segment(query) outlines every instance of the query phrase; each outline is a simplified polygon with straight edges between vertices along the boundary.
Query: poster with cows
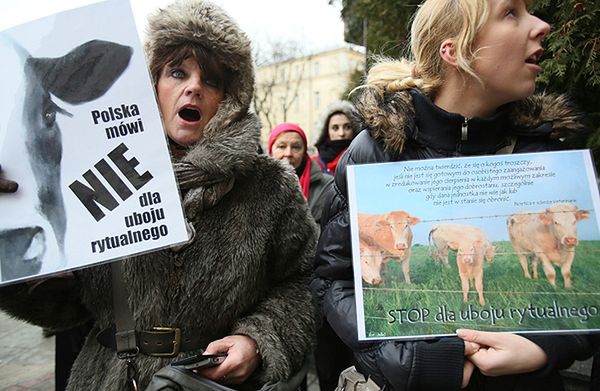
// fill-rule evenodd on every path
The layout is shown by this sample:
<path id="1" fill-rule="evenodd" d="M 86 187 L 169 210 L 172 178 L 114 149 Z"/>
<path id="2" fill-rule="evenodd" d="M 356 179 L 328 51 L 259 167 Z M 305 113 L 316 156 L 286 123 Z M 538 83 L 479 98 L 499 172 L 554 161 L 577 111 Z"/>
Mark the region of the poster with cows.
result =
<path id="1" fill-rule="evenodd" d="M 413 339 L 453 335 L 458 328 L 528 333 L 553 332 L 581 332 L 600 329 L 600 231 L 598 187 L 589 150 L 439 159 L 349 166 L 348 171 L 349 204 L 359 340 Z"/>
<path id="2" fill-rule="evenodd" d="M 110 0 L 53 15 L 0 32 L 0 76 L 0 163 L 4 177 L 19 182 L 18 192 L 0 195 L 0 285 L 83 267 L 187 241 L 187 232 L 171 161 L 151 81 L 129 3 L 121 0 Z"/>

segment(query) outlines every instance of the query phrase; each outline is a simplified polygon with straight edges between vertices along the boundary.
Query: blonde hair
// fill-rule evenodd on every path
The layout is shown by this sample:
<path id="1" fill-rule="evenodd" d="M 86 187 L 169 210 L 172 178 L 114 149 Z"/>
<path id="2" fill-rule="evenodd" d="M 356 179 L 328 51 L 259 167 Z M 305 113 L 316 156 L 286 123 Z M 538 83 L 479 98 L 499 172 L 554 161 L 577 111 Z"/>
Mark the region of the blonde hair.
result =
<path id="1" fill-rule="evenodd" d="M 439 53 L 442 42 L 447 39 L 453 40 L 458 69 L 474 78 L 479 80 L 471 65 L 477 54 L 473 50 L 473 43 L 479 31 L 488 18 L 489 11 L 488 1 L 478 0 L 426 0 L 419 7 L 412 20 L 410 45 L 411 57 L 398 60 L 380 57 L 375 59 L 377 63 L 369 70 L 364 88 L 372 88 L 381 95 L 385 92 L 392 92 L 404 90 L 410 88 L 417 88 L 429 95 L 434 94 L 443 82 L 443 61 Z"/>

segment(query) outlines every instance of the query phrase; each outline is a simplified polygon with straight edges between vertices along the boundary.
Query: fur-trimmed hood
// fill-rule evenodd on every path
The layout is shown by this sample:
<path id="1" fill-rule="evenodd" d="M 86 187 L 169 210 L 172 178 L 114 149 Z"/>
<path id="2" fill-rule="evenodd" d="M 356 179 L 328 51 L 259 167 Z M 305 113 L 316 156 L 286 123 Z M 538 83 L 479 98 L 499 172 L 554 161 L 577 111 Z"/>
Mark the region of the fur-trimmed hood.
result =
<path id="1" fill-rule="evenodd" d="M 582 115 L 565 95 L 538 94 L 506 106 L 501 110 L 505 110 L 507 118 L 516 135 L 538 135 L 541 129 L 550 140 L 571 139 L 580 135 L 586 131 Z M 403 152 L 408 137 L 415 128 L 415 108 L 412 94 L 419 93 L 415 90 L 407 90 L 399 92 L 386 94 L 382 96 L 373 91 L 365 91 L 356 104 L 357 116 L 361 122 L 362 127 L 368 129 L 374 139 L 383 141 L 385 151 Z"/>
<path id="2" fill-rule="evenodd" d="M 207 125 L 204 134 L 210 136 L 212 132 L 217 132 L 247 114 L 254 93 L 254 67 L 250 40 L 230 16 L 218 6 L 210 2 L 201 0 L 177 0 L 164 8 L 160 9 L 149 17 L 146 33 L 145 46 L 146 56 L 149 64 L 153 64 L 168 48 L 189 44 L 202 46 L 210 51 L 215 57 L 218 63 L 228 68 L 232 74 L 232 79 L 228 82 L 229 87 L 224 99 L 215 115 Z"/>
<path id="3" fill-rule="evenodd" d="M 354 106 L 351 102 L 344 100 L 338 100 L 333 102 L 322 112 L 316 125 L 316 130 L 319 130 L 318 137 L 313 145 L 318 146 L 328 139 L 328 122 L 333 113 L 340 112 L 345 114 L 351 122 L 354 137 L 360 130 L 358 123 L 355 118 L 356 113 Z"/>
<path id="4" fill-rule="evenodd" d="M 251 51 L 251 44 L 247 36 L 224 10 L 208 1 L 200 0 L 177 0 L 165 8 L 160 9 L 149 18 L 145 46 L 148 62 L 151 64 L 174 47 L 189 44 L 201 46 L 210 51 L 211 56 L 215 56 L 217 63 L 228 68 L 231 74 L 225 96 L 213 118 L 207 124 L 201 138 L 197 143 L 188 148 L 186 154 L 174 164 L 177 178 L 184 197 L 184 205 L 188 218 L 194 218 L 194 212 L 199 202 L 207 207 L 215 203 L 230 190 L 236 178 L 249 175 L 254 166 L 260 141 L 261 122 L 254 114 L 248 113 L 254 90 L 254 68 Z"/>

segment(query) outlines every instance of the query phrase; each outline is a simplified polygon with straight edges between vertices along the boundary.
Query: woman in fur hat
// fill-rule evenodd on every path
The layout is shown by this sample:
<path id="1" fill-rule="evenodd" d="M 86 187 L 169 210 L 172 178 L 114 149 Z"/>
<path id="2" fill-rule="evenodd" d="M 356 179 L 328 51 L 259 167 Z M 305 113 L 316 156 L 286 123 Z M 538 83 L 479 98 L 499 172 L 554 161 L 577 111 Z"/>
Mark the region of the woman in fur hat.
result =
<path id="1" fill-rule="evenodd" d="M 315 144 L 318 151 L 317 155 L 313 156 L 313 160 L 317 163 L 323 172 L 330 175 L 334 175 L 338 161 L 358 132 L 358 128 L 353 119 L 354 106 L 348 101 L 339 100 L 332 103 L 327 108 L 322 114 L 320 121 L 316 128 L 321 132 Z"/>
<path id="2" fill-rule="evenodd" d="M 531 14 L 529 0 L 425 0 L 412 20 L 411 49 L 414 59 L 397 61 L 384 59 L 372 67 L 357 103 L 358 116 L 367 127 L 355 139 L 338 164 L 330 197 L 330 204 L 325 206 L 322 218 L 324 224 L 317 249 L 315 274 L 311 287 L 324 316 L 341 339 L 353 349 L 357 369 L 380 386 L 393 390 L 458 390 L 462 388 L 492 390 L 563 390 L 558 370 L 569 366 L 574 360 L 589 357 L 590 345 L 587 335 L 526 335 L 458 330 L 458 336 L 424 341 L 389 341 L 359 344 L 357 338 L 356 308 L 353 279 L 346 174 L 347 165 L 422 159 L 492 154 L 504 151 L 519 153 L 560 149 L 563 141 L 584 131 L 580 116 L 563 96 L 534 95 L 536 77 L 542 70 L 538 63 L 543 53 L 542 40 L 549 32 L 549 25 Z"/>
<path id="3" fill-rule="evenodd" d="M 280 162 L 258 153 L 260 124 L 256 116 L 248 111 L 255 85 L 250 43 L 247 37 L 224 11 L 211 3 L 199 0 L 183 0 L 171 4 L 150 17 L 145 48 L 167 134 L 169 138 L 186 216 L 193 236 L 185 246 L 131 257 L 122 262 L 123 278 L 138 337 L 139 354 L 133 358 L 139 389 L 145 389 L 154 373 L 174 360 L 201 353 L 227 352 L 227 358 L 218 366 L 199 371 L 200 375 L 227 385 L 258 389 L 265 383 L 285 382 L 300 370 L 314 340 L 315 314 L 308 285 L 317 230 L 293 171 Z M 116 355 L 110 265 L 103 265 L 73 272 L 71 278 L 47 280 L 34 288 L 25 283 L 6 287 L 0 296 L 1 307 L 16 316 L 46 327 L 62 329 L 93 319 L 94 325 L 72 369 L 68 390 L 124 390 L 127 382 L 126 363 Z M 304 376 L 294 376 L 295 382 L 288 382 L 288 387 L 295 388 Z M 157 331 L 156 327 L 176 331 L 180 342 L 177 346 L 175 332 Z M 164 335 L 167 340 L 152 345 L 154 339 Z M 15 185 L 5 186 L 0 182 L 2 189 L 12 190 Z"/>

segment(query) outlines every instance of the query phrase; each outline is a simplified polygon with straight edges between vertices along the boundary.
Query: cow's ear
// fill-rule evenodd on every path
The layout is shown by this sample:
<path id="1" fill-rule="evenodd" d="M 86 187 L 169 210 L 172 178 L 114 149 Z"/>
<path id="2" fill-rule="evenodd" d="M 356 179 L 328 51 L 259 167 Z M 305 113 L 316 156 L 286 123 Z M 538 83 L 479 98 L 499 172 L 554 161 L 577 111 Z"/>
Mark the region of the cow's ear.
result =
<path id="1" fill-rule="evenodd" d="M 420 221 L 421 220 L 417 217 L 412 216 L 411 218 L 410 216 L 409 223 L 411 225 L 415 225 L 419 223 Z"/>
<path id="2" fill-rule="evenodd" d="M 588 210 L 578 210 L 575 215 L 577 221 L 589 219 L 588 213 L 589 215 L 590 211 Z"/>
<path id="3" fill-rule="evenodd" d="M 456 251 L 458 251 L 459 247 L 459 243 L 454 241 L 450 241 L 452 242 L 448 242 L 448 247 L 453 250 Z"/>
<path id="4" fill-rule="evenodd" d="M 552 224 L 552 217 L 550 212 L 541 212 L 543 213 L 539 213 L 538 216 L 539 219 L 542 224 L 547 225 Z"/>
<path id="5" fill-rule="evenodd" d="M 61 58 L 28 58 L 28 64 L 40 79 L 45 89 L 62 100 L 72 104 L 77 104 L 94 100 L 105 94 L 108 90 L 128 66 L 133 51 L 131 47 L 125 46 L 111 42 L 96 40 L 92 40 L 77 47 Z"/>

